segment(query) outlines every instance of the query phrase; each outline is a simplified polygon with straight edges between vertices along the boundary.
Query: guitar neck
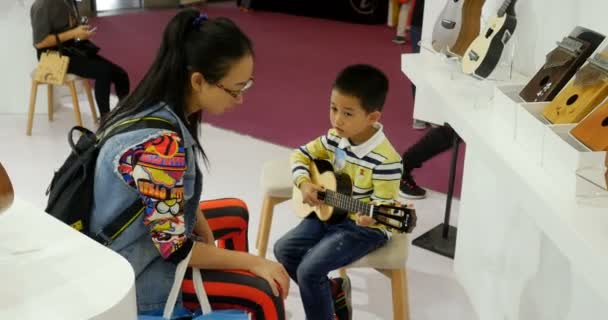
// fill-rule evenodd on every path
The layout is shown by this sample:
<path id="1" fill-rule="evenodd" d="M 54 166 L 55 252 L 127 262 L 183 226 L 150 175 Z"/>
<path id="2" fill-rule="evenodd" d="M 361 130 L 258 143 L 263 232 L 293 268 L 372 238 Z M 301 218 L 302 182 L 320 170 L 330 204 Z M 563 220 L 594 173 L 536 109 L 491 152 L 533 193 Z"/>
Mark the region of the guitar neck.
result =
<path id="1" fill-rule="evenodd" d="M 349 212 L 355 212 L 369 215 L 371 211 L 373 206 L 343 194 L 338 193 L 330 190 L 326 190 L 324 201 L 327 204 L 333 207 L 345 210 Z"/>
<path id="2" fill-rule="evenodd" d="M 514 7 L 517 0 L 505 0 L 499 10 L 497 15 L 500 17 L 505 16 L 503 15 L 507 14 L 510 16 L 516 16 Z"/>

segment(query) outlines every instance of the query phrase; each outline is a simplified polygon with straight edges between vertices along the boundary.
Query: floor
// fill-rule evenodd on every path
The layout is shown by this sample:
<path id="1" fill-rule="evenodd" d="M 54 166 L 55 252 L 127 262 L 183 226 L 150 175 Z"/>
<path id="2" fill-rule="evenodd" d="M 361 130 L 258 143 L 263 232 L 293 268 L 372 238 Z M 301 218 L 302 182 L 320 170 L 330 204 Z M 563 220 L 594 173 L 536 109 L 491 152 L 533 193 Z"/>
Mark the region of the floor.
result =
<path id="1" fill-rule="evenodd" d="M 53 122 L 47 121 L 46 115 L 35 116 L 33 136 L 25 137 L 26 115 L 0 115 L 0 136 L 4 152 L 0 153 L 0 162 L 4 165 L 12 179 L 17 196 L 43 208 L 46 200 L 44 193 L 53 172 L 70 152 L 65 134 L 74 123 L 72 109 L 63 107 L 57 111 Z M 287 157 L 289 149 L 205 124 L 202 129 L 203 145 L 211 162 L 205 177 L 203 195 L 205 199 L 221 197 L 238 197 L 246 200 L 251 213 L 249 242 L 253 251 L 259 218 L 262 196 L 259 186 L 259 173 L 264 162 L 274 158 Z M 407 265 L 409 284 L 411 319 L 416 320 L 446 319 L 455 320 L 470 320 L 477 319 L 464 291 L 457 281 L 452 271 L 453 261 L 417 247 L 411 247 Z M 370 269 L 349 270 L 353 286 L 354 319 L 392 319 L 390 284 L 384 276 Z M 419 216 L 418 226 L 411 237 L 414 238 L 442 222 L 445 195 L 430 191 L 428 199 L 414 201 Z M 270 238 L 269 248 L 286 231 L 298 223 L 298 219 L 290 212 L 289 203 L 284 203 L 276 207 Z M 293 282 L 286 303 L 289 319 L 304 320 L 297 287 Z M 456 224 L 458 217 L 458 201 L 453 209 L 452 224 Z M 90 115 L 82 114 L 86 126 L 91 126 Z M 243 161 L 242 154 L 247 154 L 247 161 Z M 269 258 L 274 259 L 269 249 Z"/>

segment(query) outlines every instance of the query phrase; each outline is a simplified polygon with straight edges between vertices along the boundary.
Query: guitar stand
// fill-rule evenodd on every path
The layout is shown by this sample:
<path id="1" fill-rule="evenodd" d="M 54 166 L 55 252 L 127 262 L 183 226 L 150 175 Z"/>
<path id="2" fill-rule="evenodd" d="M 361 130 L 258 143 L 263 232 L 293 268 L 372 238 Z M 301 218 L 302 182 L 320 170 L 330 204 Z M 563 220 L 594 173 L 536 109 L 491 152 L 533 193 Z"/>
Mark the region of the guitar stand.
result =
<path id="1" fill-rule="evenodd" d="M 452 149 L 452 156 L 450 169 L 448 189 L 446 203 L 444 218 L 444 222 L 440 224 L 413 240 L 412 244 L 452 259 L 454 259 L 455 253 L 455 248 L 457 231 L 456 227 L 449 225 L 454 188 L 459 146 L 461 139 L 454 130 L 454 135 Z"/>

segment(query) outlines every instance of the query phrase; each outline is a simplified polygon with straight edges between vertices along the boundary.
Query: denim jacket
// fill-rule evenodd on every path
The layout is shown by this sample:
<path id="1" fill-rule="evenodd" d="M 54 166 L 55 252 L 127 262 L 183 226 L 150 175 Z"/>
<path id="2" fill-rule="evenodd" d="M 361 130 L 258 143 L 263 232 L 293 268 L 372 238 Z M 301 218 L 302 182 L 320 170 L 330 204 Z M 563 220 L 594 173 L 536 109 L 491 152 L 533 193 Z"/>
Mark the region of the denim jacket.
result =
<path id="1" fill-rule="evenodd" d="M 142 214 L 120 235 L 108 247 L 120 254 L 128 260 L 134 269 L 136 280 L 137 303 L 139 312 L 162 309 L 165 303 L 173 283 L 176 265 L 163 259 L 151 239 L 148 227 L 144 225 Z M 102 146 L 96 164 L 94 190 L 94 201 L 91 230 L 94 234 L 107 225 L 132 203 L 140 198 L 137 190 L 126 183 L 118 170 L 118 162 L 121 154 L 128 149 L 157 134 L 161 129 L 151 128 L 125 132 L 112 137 Z M 186 155 L 187 170 L 184 176 L 184 215 L 186 227 L 186 234 L 190 236 L 196 222 L 196 214 L 202 187 L 202 176 L 196 165 L 196 142 L 185 126 L 171 109 L 164 104 L 160 104 L 133 117 L 151 116 L 159 117 L 170 121 L 179 128 L 184 144 Z"/>

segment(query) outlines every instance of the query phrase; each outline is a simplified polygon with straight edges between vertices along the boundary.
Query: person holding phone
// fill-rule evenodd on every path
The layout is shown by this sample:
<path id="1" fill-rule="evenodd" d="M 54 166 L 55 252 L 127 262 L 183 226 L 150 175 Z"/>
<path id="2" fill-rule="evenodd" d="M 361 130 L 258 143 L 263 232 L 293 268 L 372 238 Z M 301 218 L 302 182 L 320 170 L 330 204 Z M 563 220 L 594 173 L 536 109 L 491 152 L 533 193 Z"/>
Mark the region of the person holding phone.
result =
<path id="1" fill-rule="evenodd" d="M 75 0 L 35 0 L 30 9 L 30 13 L 33 36 L 33 44 L 37 51 L 38 59 L 44 51 L 61 49 L 62 54 L 70 56 L 70 60 L 67 72 L 86 78 L 95 80 L 95 97 L 101 117 L 110 111 L 109 98 L 112 84 L 114 84 L 116 94 L 120 100 L 127 96 L 130 90 L 130 86 L 128 74 L 124 69 L 98 54 L 98 48 L 88 40 L 95 35 L 96 28 L 89 25 L 86 17 L 80 17 Z"/>

